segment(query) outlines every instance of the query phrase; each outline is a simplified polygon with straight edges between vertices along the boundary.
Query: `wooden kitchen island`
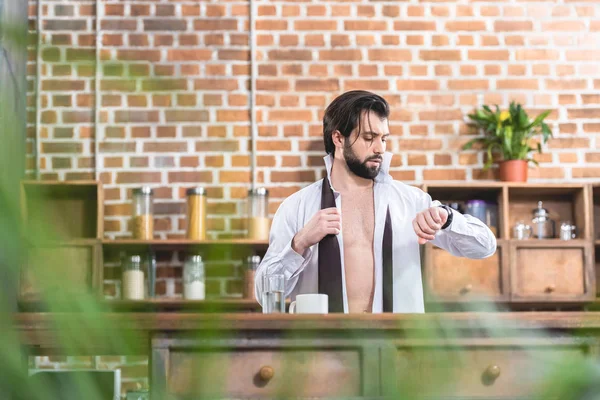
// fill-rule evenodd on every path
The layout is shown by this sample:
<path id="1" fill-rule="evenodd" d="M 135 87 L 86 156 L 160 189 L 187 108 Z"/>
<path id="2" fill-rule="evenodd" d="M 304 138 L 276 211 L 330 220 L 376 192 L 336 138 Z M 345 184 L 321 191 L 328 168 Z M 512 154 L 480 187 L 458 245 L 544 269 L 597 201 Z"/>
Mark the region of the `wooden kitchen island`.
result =
<path id="1" fill-rule="evenodd" d="M 553 373 L 563 378 L 589 363 L 597 363 L 600 352 L 600 312 L 521 312 L 517 313 L 471 313 L 298 316 L 294 315 L 168 313 L 106 313 L 95 316 L 72 313 L 19 313 L 15 319 L 22 343 L 34 354 L 117 354 L 150 353 L 151 398 L 259 397 L 268 398 L 283 396 L 365 398 L 389 396 L 395 398 L 530 398 L 540 396 L 539 386 L 546 382 L 556 383 Z M 55 328 L 76 325 L 76 331 L 64 333 Z"/>

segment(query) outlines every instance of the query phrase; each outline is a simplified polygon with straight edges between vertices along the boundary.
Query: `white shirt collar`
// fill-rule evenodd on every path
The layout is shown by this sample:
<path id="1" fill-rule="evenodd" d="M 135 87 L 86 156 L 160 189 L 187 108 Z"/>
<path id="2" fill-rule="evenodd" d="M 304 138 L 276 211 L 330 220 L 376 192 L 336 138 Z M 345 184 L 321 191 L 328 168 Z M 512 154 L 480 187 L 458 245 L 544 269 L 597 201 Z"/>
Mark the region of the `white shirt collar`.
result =
<path id="1" fill-rule="evenodd" d="M 389 152 L 385 152 L 382 157 L 383 157 L 380 170 L 378 175 L 375 179 L 376 182 L 383 182 L 391 178 L 389 172 L 392 156 L 393 158 L 393 153 Z M 327 174 L 328 179 L 331 186 L 331 172 L 334 160 L 334 156 L 331 154 L 327 154 L 324 158 Z"/>

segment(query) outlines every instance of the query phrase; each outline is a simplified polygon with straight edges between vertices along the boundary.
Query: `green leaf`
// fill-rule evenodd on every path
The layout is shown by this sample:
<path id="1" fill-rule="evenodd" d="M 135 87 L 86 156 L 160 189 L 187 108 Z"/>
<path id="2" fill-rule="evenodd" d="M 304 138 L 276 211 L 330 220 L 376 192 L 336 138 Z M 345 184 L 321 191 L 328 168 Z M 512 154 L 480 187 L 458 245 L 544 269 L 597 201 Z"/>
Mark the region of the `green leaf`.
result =
<path id="1" fill-rule="evenodd" d="M 528 125 L 526 129 L 530 129 L 537 126 L 550 114 L 551 110 L 547 110 L 536 117 L 532 123 Z"/>

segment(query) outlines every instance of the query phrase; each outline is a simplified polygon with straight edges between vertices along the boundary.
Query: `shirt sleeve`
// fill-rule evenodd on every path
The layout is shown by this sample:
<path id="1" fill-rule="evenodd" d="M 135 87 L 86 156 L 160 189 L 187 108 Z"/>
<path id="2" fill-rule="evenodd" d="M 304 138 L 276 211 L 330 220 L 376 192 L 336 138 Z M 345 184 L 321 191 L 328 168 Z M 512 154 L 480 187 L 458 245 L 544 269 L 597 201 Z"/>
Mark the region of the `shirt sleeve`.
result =
<path id="1" fill-rule="evenodd" d="M 310 247 L 302 254 L 296 253 L 292 247 L 292 241 L 299 229 L 298 212 L 299 202 L 299 198 L 290 197 L 282 203 L 274 216 L 270 232 L 269 242 L 269 246 L 265 255 L 255 273 L 255 297 L 262 306 L 263 277 L 267 274 L 283 274 L 285 278 L 285 297 L 288 297 L 294 288 L 298 280 L 299 275 L 310 261 L 313 252 Z"/>
<path id="2" fill-rule="evenodd" d="M 478 219 L 469 215 L 464 215 L 452 209 L 453 219 L 450 225 L 445 229 L 437 232 L 435 238 L 431 243 L 436 246 L 441 247 L 455 256 L 476 259 L 486 258 L 492 255 L 496 252 L 496 238 L 488 226 Z M 422 191 L 423 195 L 422 206 L 420 211 L 439 204 L 437 201 L 433 201 L 430 195 Z"/>

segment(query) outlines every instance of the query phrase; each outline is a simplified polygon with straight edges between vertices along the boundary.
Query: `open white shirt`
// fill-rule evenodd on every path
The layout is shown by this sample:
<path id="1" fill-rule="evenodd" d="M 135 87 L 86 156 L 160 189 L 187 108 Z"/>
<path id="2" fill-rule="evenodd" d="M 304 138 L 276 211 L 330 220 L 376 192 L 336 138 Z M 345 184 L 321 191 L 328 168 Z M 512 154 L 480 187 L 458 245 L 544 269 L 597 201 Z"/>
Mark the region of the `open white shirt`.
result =
<path id="1" fill-rule="evenodd" d="M 412 222 L 418 212 L 441 203 L 432 200 L 430 195 L 419 189 L 395 180 L 388 174 L 392 153 L 385 153 L 379 174 L 374 181 L 375 226 L 374 231 L 374 263 L 375 283 L 372 313 L 381 313 L 383 308 L 382 259 L 382 241 L 387 209 L 389 205 L 392 220 L 393 238 L 393 311 L 397 313 L 424 313 L 424 305 L 422 285 L 420 247 Z M 297 294 L 318 293 L 318 244 L 313 245 L 302 254 L 297 253 L 290 247 L 294 237 L 321 208 L 322 179 L 289 196 L 280 206 L 273 219 L 268 250 L 256 272 L 255 283 L 256 298 L 261 302 L 262 278 L 265 273 L 282 273 L 285 277 L 285 296 L 294 300 Z M 450 226 L 437 232 L 431 243 L 448 251 L 455 256 L 478 259 L 493 255 L 496 250 L 496 238 L 488 227 L 476 218 L 453 211 L 453 220 Z M 345 284 L 343 238 L 341 233 L 336 236 L 339 242 L 342 271 L 344 312 L 348 314 L 348 302 Z M 329 155 L 324 158 L 330 183 L 333 157 Z M 337 208 L 341 210 L 342 196 L 332 186 Z"/>

